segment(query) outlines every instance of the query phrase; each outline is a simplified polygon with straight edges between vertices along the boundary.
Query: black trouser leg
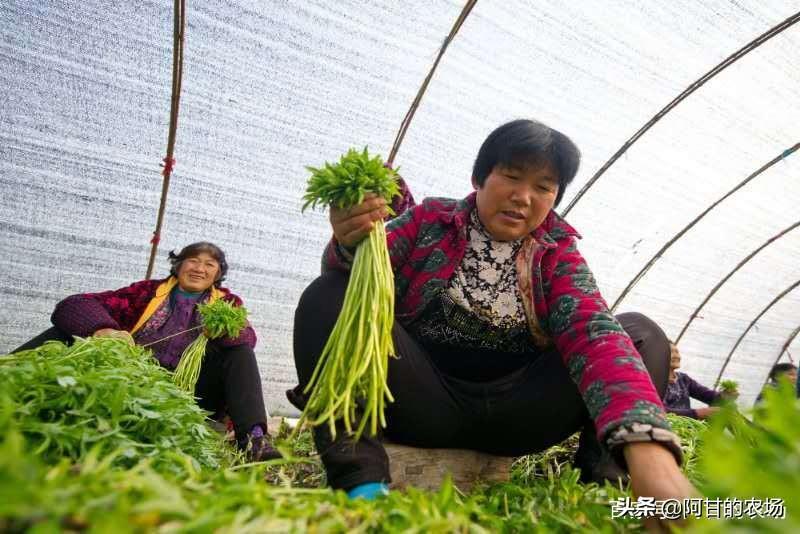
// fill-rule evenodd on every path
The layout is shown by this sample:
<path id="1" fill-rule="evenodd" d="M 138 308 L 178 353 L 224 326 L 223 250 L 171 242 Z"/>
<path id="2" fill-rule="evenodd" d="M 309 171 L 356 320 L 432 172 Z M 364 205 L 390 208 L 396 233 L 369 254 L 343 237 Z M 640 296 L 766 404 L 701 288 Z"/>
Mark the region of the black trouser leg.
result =
<path id="1" fill-rule="evenodd" d="M 398 358 L 389 359 L 388 385 L 396 402 L 386 405 L 387 424 L 386 435 L 392 439 L 405 444 L 428 447 L 454 447 L 462 440 L 461 423 L 465 407 L 461 405 L 434 366 L 427 354 L 399 323 L 393 326 L 393 338 Z M 304 396 L 300 393 L 309 381 L 321 352 L 338 317 L 348 281 L 346 273 L 329 272 L 314 281 L 304 292 L 296 310 L 294 328 L 294 352 L 299 381 L 299 386 L 287 393 L 293 403 L 299 407 L 304 406 Z M 345 435 L 345 430 L 337 425 L 337 437 L 333 441 L 327 426 L 322 425 L 314 429 L 315 441 L 328 475 L 329 484 L 335 489 L 348 489 L 365 482 L 389 481 L 388 458 L 378 436 L 363 436 L 355 443 Z"/>
<path id="2" fill-rule="evenodd" d="M 11 353 L 21 352 L 19 351 L 34 349 L 39 347 L 47 341 L 51 341 L 51 340 L 64 342 L 66 344 L 70 345 L 73 341 L 73 337 L 67 334 L 55 327 L 51 327 L 12 351 Z"/>
<path id="3" fill-rule="evenodd" d="M 195 389 L 195 394 L 201 407 L 212 412 L 226 411 L 233 422 L 237 438 L 241 440 L 254 425 L 263 425 L 266 432 L 266 414 L 262 391 L 261 380 L 254 351 L 247 345 L 224 347 L 218 345 L 212 341 L 208 345 Z"/>
<path id="4" fill-rule="evenodd" d="M 666 335 L 660 327 L 648 317 L 640 313 L 634 312 L 628 312 L 615 316 L 625 330 L 632 339 L 636 348 L 640 355 L 660 398 L 665 395 L 668 383 L 670 366 L 670 350 L 669 341 Z"/>
<path id="5" fill-rule="evenodd" d="M 395 441 L 413 446 L 467 448 L 500 455 L 516 456 L 544 450 L 591 423 L 587 409 L 559 354 L 554 351 L 543 354 L 524 368 L 498 380 L 484 383 L 471 383 L 443 375 L 436 369 L 426 351 L 397 322 L 393 328 L 393 338 L 399 358 L 390 360 L 388 383 L 396 402 L 387 406 L 387 436 Z M 308 382 L 324 345 L 338 317 L 348 280 L 346 274 L 330 272 L 315 280 L 302 295 L 295 314 L 294 355 L 300 385 L 288 393 L 293 404 L 303 407 L 302 390 Z M 315 428 L 315 440 L 332 487 L 347 489 L 364 482 L 388 480 L 389 472 L 386 454 L 377 438 L 364 436 L 356 444 L 346 437 L 343 429 L 333 441 L 325 425 Z M 631 328 L 644 354 L 645 364 L 651 372 L 668 371 L 669 349 L 661 353 L 658 337 L 649 326 L 651 322 L 639 314 L 626 314 L 622 318 L 623 325 Z M 599 448 L 593 428 L 585 437 Z"/>

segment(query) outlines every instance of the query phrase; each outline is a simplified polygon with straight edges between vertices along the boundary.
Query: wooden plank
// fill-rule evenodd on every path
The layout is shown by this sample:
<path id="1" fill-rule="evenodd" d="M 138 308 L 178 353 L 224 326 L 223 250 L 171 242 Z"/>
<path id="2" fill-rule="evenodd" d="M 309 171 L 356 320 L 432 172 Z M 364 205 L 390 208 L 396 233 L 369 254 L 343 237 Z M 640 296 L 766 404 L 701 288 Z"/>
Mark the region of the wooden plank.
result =
<path id="1" fill-rule="evenodd" d="M 400 489 L 410 486 L 431 491 L 438 490 L 445 477 L 449 472 L 455 486 L 463 492 L 469 492 L 479 482 L 493 483 L 510 481 L 510 469 L 514 458 L 495 456 L 471 450 L 459 449 L 432 449 L 411 447 L 388 442 L 383 442 L 389 459 L 392 482 L 389 488 Z"/>

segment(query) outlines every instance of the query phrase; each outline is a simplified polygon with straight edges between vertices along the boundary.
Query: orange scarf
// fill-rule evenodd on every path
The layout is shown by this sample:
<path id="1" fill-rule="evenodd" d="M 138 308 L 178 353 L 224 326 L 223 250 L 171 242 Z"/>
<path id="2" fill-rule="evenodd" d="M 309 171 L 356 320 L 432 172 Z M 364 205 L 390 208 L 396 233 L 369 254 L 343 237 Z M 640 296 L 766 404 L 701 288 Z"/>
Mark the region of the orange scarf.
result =
<path id="1" fill-rule="evenodd" d="M 148 319 L 157 311 L 164 301 L 178 283 L 177 277 L 171 276 L 164 282 L 157 287 L 155 295 L 150 301 L 137 322 L 130 332 L 132 334 L 136 332 L 145 325 Z M 216 287 L 212 286 L 210 295 L 208 300 L 209 304 L 219 298 L 222 298 L 224 294 Z"/>

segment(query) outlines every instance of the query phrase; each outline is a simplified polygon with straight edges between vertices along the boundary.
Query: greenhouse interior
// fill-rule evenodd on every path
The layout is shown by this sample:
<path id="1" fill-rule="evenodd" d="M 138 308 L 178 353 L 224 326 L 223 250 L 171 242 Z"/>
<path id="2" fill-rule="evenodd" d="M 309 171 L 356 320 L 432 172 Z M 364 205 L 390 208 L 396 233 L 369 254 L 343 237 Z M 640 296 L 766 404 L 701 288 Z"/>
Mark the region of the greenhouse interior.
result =
<path id="1" fill-rule="evenodd" d="M 609 1 L 500 0 L 243 2 L 14 0 L 0 4 L 0 181 L 0 248 L 5 274 L 0 283 L 0 532 L 800 532 L 800 104 L 800 4 L 795 0 Z"/>

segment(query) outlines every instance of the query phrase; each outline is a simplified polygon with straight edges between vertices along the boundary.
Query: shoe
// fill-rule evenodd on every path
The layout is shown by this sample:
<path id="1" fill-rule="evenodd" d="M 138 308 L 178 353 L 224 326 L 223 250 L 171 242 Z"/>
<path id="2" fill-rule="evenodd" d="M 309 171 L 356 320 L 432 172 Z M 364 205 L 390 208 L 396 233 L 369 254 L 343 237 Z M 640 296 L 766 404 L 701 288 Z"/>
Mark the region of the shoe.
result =
<path id="1" fill-rule="evenodd" d="M 380 482 L 372 482 L 361 484 L 351 489 L 346 493 L 350 499 L 355 499 L 360 498 L 366 500 L 374 500 L 379 497 L 385 496 L 389 494 L 389 490 L 387 484 Z"/>
<path id="2" fill-rule="evenodd" d="M 613 486 L 626 485 L 630 482 L 629 474 L 615 461 L 608 450 L 597 441 L 592 429 L 591 431 L 585 430 L 581 433 L 578 449 L 573 460 L 573 466 L 580 469 L 580 482 L 585 483 L 594 482 L 601 485 L 609 481 Z"/>
<path id="3" fill-rule="evenodd" d="M 237 445 L 239 449 L 245 453 L 248 462 L 257 462 L 273 460 L 282 458 L 281 453 L 274 448 L 269 441 L 268 435 L 259 426 L 241 439 L 237 439 Z"/>

